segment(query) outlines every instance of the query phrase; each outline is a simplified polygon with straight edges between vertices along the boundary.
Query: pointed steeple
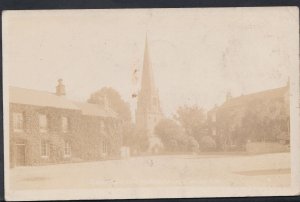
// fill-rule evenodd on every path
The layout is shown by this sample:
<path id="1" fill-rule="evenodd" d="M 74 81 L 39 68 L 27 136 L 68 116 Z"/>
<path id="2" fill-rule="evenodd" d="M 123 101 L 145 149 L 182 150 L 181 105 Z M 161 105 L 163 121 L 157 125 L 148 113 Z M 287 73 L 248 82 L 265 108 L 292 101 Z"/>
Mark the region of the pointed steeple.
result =
<path id="1" fill-rule="evenodd" d="M 155 88 L 154 79 L 148 46 L 147 34 L 146 36 L 144 54 L 142 76 L 141 87 L 140 91 L 138 95 L 137 103 L 136 116 L 136 124 L 137 128 L 147 132 L 143 134 L 149 138 L 150 145 L 148 149 L 154 148 L 156 138 L 154 131 L 154 129 L 157 124 L 163 117 L 163 115 L 161 111 L 158 90 Z"/>
<path id="2" fill-rule="evenodd" d="M 144 53 L 143 66 L 142 75 L 142 79 L 141 90 L 146 92 L 148 93 L 152 93 L 155 91 L 155 87 L 154 82 L 152 68 L 149 52 L 148 47 L 148 41 L 147 36 L 146 34 L 145 46 Z"/>

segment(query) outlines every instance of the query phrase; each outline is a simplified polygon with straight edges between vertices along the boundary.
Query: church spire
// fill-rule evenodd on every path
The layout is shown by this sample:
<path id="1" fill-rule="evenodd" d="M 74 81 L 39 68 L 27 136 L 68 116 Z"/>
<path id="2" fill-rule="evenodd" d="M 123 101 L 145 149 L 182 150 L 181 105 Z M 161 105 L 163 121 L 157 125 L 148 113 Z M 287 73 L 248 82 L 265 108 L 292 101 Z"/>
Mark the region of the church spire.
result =
<path id="1" fill-rule="evenodd" d="M 141 89 L 142 91 L 146 91 L 149 93 L 153 93 L 155 90 L 155 88 L 153 76 L 152 67 L 151 63 L 150 58 L 148 47 L 148 43 L 147 34 L 146 35 L 145 45 L 144 54 L 143 68 L 142 73 L 142 80 Z"/>
<path id="2" fill-rule="evenodd" d="M 147 132 L 145 134 L 149 139 L 149 150 L 153 149 L 158 143 L 159 138 L 156 137 L 154 129 L 157 124 L 163 117 L 160 107 L 159 97 L 158 92 L 155 87 L 154 80 L 149 52 L 148 47 L 148 40 L 146 35 L 143 66 L 142 75 L 141 87 L 140 91 L 138 95 L 136 115 L 136 124 L 137 128 Z"/>

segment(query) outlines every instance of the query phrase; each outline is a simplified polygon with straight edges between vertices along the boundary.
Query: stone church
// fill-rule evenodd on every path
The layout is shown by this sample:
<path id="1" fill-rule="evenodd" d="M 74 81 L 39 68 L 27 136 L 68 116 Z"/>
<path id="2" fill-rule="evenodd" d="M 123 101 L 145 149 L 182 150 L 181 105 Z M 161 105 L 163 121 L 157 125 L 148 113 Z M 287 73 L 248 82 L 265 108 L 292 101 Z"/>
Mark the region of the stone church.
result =
<path id="1" fill-rule="evenodd" d="M 157 123 L 164 117 L 161 110 L 159 97 L 158 90 L 155 86 L 154 77 L 150 57 L 148 47 L 148 42 L 146 37 L 144 53 L 143 67 L 142 74 L 141 88 L 138 94 L 137 106 L 136 115 L 136 123 L 137 129 L 143 130 L 145 131 L 149 141 L 149 152 L 156 153 L 162 148 L 162 144 L 159 138 L 155 134 L 154 130 Z"/>

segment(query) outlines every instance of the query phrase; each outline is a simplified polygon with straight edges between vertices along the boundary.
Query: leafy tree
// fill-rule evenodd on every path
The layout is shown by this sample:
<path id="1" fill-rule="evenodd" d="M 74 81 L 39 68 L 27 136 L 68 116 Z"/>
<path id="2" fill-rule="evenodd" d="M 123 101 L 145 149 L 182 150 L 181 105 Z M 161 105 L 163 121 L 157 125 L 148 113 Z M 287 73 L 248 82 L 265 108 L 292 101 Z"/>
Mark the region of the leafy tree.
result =
<path id="1" fill-rule="evenodd" d="M 156 125 L 155 129 L 155 133 L 161 140 L 164 146 L 167 151 L 174 151 L 178 150 L 177 146 L 178 146 L 180 136 L 183 136 L 183 131 L 179 125 L 174 121 L 170 119 L 163 119 Z"/>
<path id="2" fill-rule="evenodd" d="M 243 133 L 247 134 L 247 138 L 252 141 L 277 141 L 278 137 L 284 133 L 288 133 L 288 126 L 289 114 L 282 100 L 278 99 L 279 100 L 273 100 L 267 102 L 262 100 L 258 100 L 251 102 L 246 110 L 245 116 L 242 121 L 242 126 Z"/>
<path id="3" fill-rule="evenodd" d="M 191 136 L 187 136 L 187 146 L 186 150 L 188 151 L 197 152 L 199 151 L 199 144 L 197 140 L 195 138 Z"/>
<path id="4" fill-rule="evenodd" d="M 197 151 L 198 151 L 199 147 L 198 142 L 191 136 L 189 136 L 185 134 L 183 129 L 178 123 L 171 119 L 164 119 L 159 122 L 155 128 L 155 132 L 161 140 L 163 144 L 166 151 L 175 152 Z"/>
<path id="5" fill-rule="evenodd" d="M 227 146 L 238 145 L 242 145 L 246 140 L 247 139 L 246 134 L 241 131 L 242 124 L 242 120 L 244 115 L 242 109 L 235 107 L 226 107 L 228 108 L 223 108 L 218 111 L 218 118 L 217 127 L 220 135 L 216 138 L 217 149 L 220 150 L 224 150 L 229 149 L 231 148 Z"/>
<path id="6" fill-rule="evenodd" d="M 208 136 L 203 136 L 201 139 L 200 143 L 200 147 L 202 151 L 214 151 L 216 148 L 216 143 L 214 139 L 212 137 Z"/>
<path id="7" fill-rule="evenodd" d="M 131 122 L 131 114 L 129 104 L 123 100 L 118 92 L 114 89 L 110 87 L 104 87 L 92 94 L 88 100 L 89 103 L 99 104 L 103 104 L 104 100 L 104 97 L 106 97 L 110 107 L 118 114 L 123 121 L 127 122 Z"/>
<path id="8" fill-rule="evenodd" d="M 203 109 L 198 107 L 199 106 L 193 105 L 195 106 L 187 106 L 179 107 L 177 110 L 176 114 L 174 115 L 174 119 L 177 120 L 184 129 L 186 135 L 194 137 L 197 141 L 200 141 L 201 137 L 205 136 L 207 132 L 207 128 L 205 112 Z"/>

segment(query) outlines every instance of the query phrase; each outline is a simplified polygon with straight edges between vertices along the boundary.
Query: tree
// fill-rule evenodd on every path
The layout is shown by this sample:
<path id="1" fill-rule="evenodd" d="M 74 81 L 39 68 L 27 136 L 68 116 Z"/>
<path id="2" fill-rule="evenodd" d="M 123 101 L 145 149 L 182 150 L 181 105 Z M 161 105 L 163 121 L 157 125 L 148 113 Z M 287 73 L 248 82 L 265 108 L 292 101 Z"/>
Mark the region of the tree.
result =
<path id="1" fill-rule="evenodd" d="M 103 104 L 103 98 L 106 97 L 108 101 L 109 105 L 119 116 L 123 121 L 127 122 L 131 122 L 131 114 L 129 104 L 123 100 L 118 92 L 114 89 L 110 87 L 104 87 L 92 94 L 88 100 L 89 103 L 99 104 Z"/>
<path id="2" fill-rule="evenodd" d="M 173 152 L 198 151 L 199 147 L 199 146 L 196 140 L 191 136 L 186 135 L 182 127 L 172 119 L 163 119 L 157 124 L 155 128 L 155 132 L 161 140 L 163 144 L 166 151 Z"/>
<path id="3" fill-rule="evenodd" d="M 187 151 L 196 152 L 200 151 L 199 150 L 199 144 L 197 140 L 193 137 L 191 136 L 187 136 Z"/>
<path id="4" fill-rule="evenodd" d="M 184 129 L 186 135 L 194 137 L 198 142 L 200 141 L 201 137 L 205 136 L 206 135 L 207 127 L 206 122 L 205 111 L 201 108 L 199 108 L 199 107 L 195 105 L 190 107 L 188 106 L 179 107 L 177 110 L 176 114 L 174 115 L 174 119 L 178 121 Z"/>
<path id="5" fill-rule="evenodd" d="M 216 143 L 214 139 L 212 137 L 208 136 L 203 136 L 201 139 L 200 143 L 200 147 L 202 151 L 214 151 L 216 148 Z"/>
<path id="6" fill-rule="evenodd" d="M 281 99 L 267 101 L 261 100 L 257 100 L 250 103 L 246 110 L 245 116 L 242 121 L 242 127 L 243 133 L 247 134 L 247 139 L 253 141 L 277 141 L 278 137 L 288 133 L 288 125 L 287 123 L 289 119 L 289 114 L 288 110 Z"/>
<path id="7" fill-rule="evenodd" d="M 156 125 L 155 129 L 155 133 L 161 140 L 163 144 L 166 151 L 176 151 L 178 150 L 178 146 L 180 141 L 180 137 L 184 135 L 182 128 L 174 121 L 170 119 L 163 119 Z"/>
<path id="8" fill-rule="evenodd" d="M 219 136 L 216 137 L 217 149 L 222 150 L 232 149 L 233 146 L 238 146 L 236 145 L 242 146 L 244 141 L 245 142 L 247 138 L 246 136 L 247 134 L 242 132 L 241 130 L 242 124 L 242 119 L 244 115 L 242 109 L 237 107 L 224 107 L 226 108 L 221 108 L 218 112 L 218 118 L 217 127 L 219 132 Z"/>

